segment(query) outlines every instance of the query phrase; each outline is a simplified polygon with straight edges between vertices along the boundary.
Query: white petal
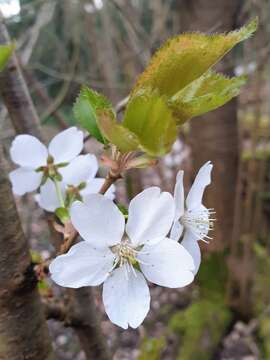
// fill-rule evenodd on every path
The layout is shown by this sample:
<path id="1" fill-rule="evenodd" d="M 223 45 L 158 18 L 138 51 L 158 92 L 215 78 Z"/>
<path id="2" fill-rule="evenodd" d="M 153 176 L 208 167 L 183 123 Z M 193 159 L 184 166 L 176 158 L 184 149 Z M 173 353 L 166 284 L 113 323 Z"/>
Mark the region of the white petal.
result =
<path id="1" fill-rule="evenodd" d="M 61 205 L 59 199 L 58 199 L 56 190 L 55 185 L 52 180 L 48 179 L 45 184 L 41 186 L 40 191 L 40 193 L 35 196 L 35 198 L 38 203 L 40 207 L 49 212 L 54 212 L 57 208 L 61 207 Z M 62 195 L 64 199 L 64 186 L 61 182 L 60 186 L 62 190 Z"/>
<path id="2" fill-rule="evenodd" d="M 200 248 L 198 242 L 191 232 L 187 230 L 181 243 L 182 246 L 189 252 L 193 259 L 195 267 L 194 272 L 193 270 L 194 275 L 196 275 L 199 269 L 199 268 L 201 261 L 201 253 Z"/>
<path id="3" fill-rule="evenodd" d="M 83 132 L 79 130 L 75 127 L 71 127 L 61 132 L 52 139 L 49 145 L 49 152 L 53 157 L 56 164 L 67 162 L 71 161 L 73 159 L 82 151 L 83 147 Z"/>
<path id="4" fill-rule="evenodd" d="M 122 266 L 112 272 L 111 276 L 106 279 L 103 286 L 103 300 L 106 312 L 111 321 L 115 324 L 125 329 L 129 326 L 136 328 L 142 323 L 148 312 L 150 307 L 150 294 L 148 286 L 142 274 L 134 269 L 135 275 L 131 270 L 128 274 L 128 279 L 124 267 Z"/>
<path id="5" fill-rule="evenodd" d="M 173 197 L 168 192 L 163 192 L 157 187 L 150 187 L 139 194 L 130 202 L 129 209 L 129 214 L 126 231 L 132 242 L 134 245 L 142 244 L 149 242 L 154 242 L 163 238 L 167 235 L 171 227 L 174 217 L 175 210 Z"/>
<path id="6" fill-rule="evenodd" d="M 93 155 L 88 154 L 86 155 L 79 155 L 69 163 L 69 165 L 59 169 L 59 171 L 63 177 L 64 182 L 69 185 L 77 186 L 83 182 L 87 182 L 88 178 L 94 178 L 97 172 L 98 168 L 98 163 L 96 157 Z"/>
<path id="7" fill-rule="evenodd" d="M 12 161 L 19 165 L 23 167 L 27 167 L 33 169 L 37 169 L 38 167 L 46 165 L 47 161 L 48 153 L 47 149 L 36 137 L 29 135 L 18 135 L 13 141 L 11 146 L 10 153 Z"/>
<path id="8" fill-rule="evenodd" d="M 194 264 L 191 255 L 186 251 L 184 247 L 177 242 L 170 239 L 166 238 L 155 245 L 145 245 L 138 255 L 138 260 L 141 261 L 140 267 L 145 276 L 149 281 L 159 285 L 171 288 L 183 287 L 191 283 L 194 278 L 192 271 L 194 270 Z"/>
<path id="9" fill-rule="evenodd" d="M 67 254 L 61 255 L 55 258 L 50 265 L 49 269 L 53 280 L 55 282 L 59 285 L 64 287 L 75 288 L 86 286 L 96 286 L 102 283 L 106 278 L 113 265 L 114 259 L 115 258 L 112 252 L 108 249 L 98 249 L 93 247 L 88 243 L 83 241 L 71 247 Z"/>
<path id="10" fill-rule="evenodd" d="M 110 200 L 99 194 L 92 194 L 94 195 L 89 195 L 87 203 L 82 203 L 78 201 L 73 204 L 70 211 L 71 219 L 74 226 L 83 238 L 94 246 L 101 247 L 114 245 L 120 242 L 124 232 L 125 221 L 123 215 L 114 203 Z"/>
<path id="11" fill-rule="evenodd" d="M 183 181 L 184 171 L 179 171 L 176 178 L 176 183 L 174 191 L 175 211 L 175 220 L 179 220 L 180 218 L 184 213 L 184 190 Z"/>
<path id="12" fill-rule="evenodd" d="M 37 189 L 40 185 L 42 177 L 42 173 L 40 172 L 36 172 L 33 170 L 21 167 L 19 167 L 19 168 L 9 173 L 9 177 L 12 184 L 12 189 L 15 195 L 23 195 L 28 192 L 31 192 Z"/>
<path id="13" fill-rule="evenodd" d="M 98 193 L 100 190 L 105 180 L 104 178 L 93 178 L 95 179 L 90 179 L 87 183 L 87 187 L 80 192 L 85 202 L 89 201 L 87 200 L 89 195 Z M 106 197 L 112 200 L 115 198 L 115 186 L 113 185 L 111 185 L 105 194 Z"/>
<path id="14" fill-rule="evenodd" d="M 178 220 L 174 222 L 170 233 L 170 239 L 178 241 L 180 238 L 182 234 L 183 230 L 183 226 Z"/>
<path id="15" fill-rule="evenodd" d="M 199 170 L 190 190 L 186 200 L 186 204 L 188 209 L 192 209 L 200 205 L 201 205 L 202 201 L 203 194 L 206 186 L 210 184 L 211 182 L 211 173 L 213 166 L 210 161 L 208 161 Z"/>

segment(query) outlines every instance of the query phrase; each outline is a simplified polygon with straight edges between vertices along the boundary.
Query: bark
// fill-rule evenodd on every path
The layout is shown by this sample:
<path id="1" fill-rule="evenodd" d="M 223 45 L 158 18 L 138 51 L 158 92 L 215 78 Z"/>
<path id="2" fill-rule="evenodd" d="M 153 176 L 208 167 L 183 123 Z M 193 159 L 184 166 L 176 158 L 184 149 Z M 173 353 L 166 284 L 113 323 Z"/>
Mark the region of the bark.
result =
<path id="1" fill-rule="evenodd" d="M 0 149 L 0 225 L 1 229 L 0 238 L 0 360 L 19 360 L 23 359 L 34 360 L 50 360 L 54 359 L 51 346 L 43 310 L 37 289 L 37 282 L 29 254 L 29 248 L 20 223 L 9 182 L 5 173 L 2 149 Z"/>
<path id="2" fill-rule="evenodd" d="M 4 103 L 8 109 L 13 126 L 18 133 L 27 133 L 42 138 L 42 134 L 37 113 L 30 96 L 17 59 L 14 54 L 9 63 L 8 69 L 0 75 L 0 94 L 2 94 Z M 96 310 L 90 289 L 84 289 L 83 291 L 79 290 L 73 292 L 71 299 L 74 305 L 72 311 L 79 313 L 84 322 L 85 326 L 80 326 L 73 328 L 81 341 L 82 348 L 88 359 L 92 359 L 96 357 L 101 360 L 110 359 L 105 342 L 101 335 L 101 331 L 99 328 L 99 322 L 96 316 Z M 8 35 L 4 22 L 0 19 L 0 43 L 5 43 L 9 41 Z M 51 241 L 55 244 L 59 244 L 59 239 L 57 234 L 57 237 Z M 25 325 L 22 321 L 22 327 Z M 11 256 L 12 263 L 14 261 Z M 90 300 L 87 303 L 86 299 Z M 44 359 L 40 357 L 39 359 Z"/>
<path id="3" fill-rule="evenodd" d="M 195 170 L 196 172 L 205 161 L 211 160 L 214 164 L 213 177 L 213 182 L 214 186 L 206 194 L 206 204 L 211 208 L 215 208 L 217 221 L 215 225 L 214 239 L 207 248 L 210 251 L 219 251 L 224 249 L 229 243 L 232 233 L 234 217 L 234 207 L 236 192 L 237 173 L 239 152 L 238 151 L 237 101 L 234 99 L 224 106 L 216 110 L 191 121 L 191 132 L 190 136 Z M 218 0 L 214 2 L 210 0 L 188 1 L 178 0 L 179 5 L 180 23 L 181 31 L 188 31 L 217 32 L 230 31 L 236 27 L 237 17 L 243 0 Z M 228 65 L 233 63 L 232 52 L 221 65 L 221 69 L 228 69 Z"/>

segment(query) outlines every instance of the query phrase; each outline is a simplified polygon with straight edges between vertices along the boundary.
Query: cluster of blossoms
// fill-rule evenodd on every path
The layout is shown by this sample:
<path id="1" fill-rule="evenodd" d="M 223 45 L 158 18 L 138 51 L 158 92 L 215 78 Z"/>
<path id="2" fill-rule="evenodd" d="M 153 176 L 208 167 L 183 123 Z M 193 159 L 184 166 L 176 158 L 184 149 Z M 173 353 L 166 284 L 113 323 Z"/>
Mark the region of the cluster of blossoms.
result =
<path id="1" fill-rule="evenodd" d="M 205 187 L 210 184 L 212 165 L 208 161 L 199 171 L 186 199 L 184 200 L 183 171 L 179 171 L 173 196 L 167 192 L 163 192 L 157 187 L 151 187 L 143 191 L 131 200 L 128 211 L 128 216 L 124 216 L 114 202 L 114 185 L 110 187 L 105 196 L 98 193 L 105 180 L 95 177 L 99 166 L 94 155 L 79 155 L 83 147 L 83 133 L 73 126 L 54 137 L 47 148 L 34 137 L 27 135 L 18 135 L 11 146 L 11 159 L 21 167 L 9 173 L 14 192 L 19 195 L 39 189 L 39 193 L 35 197 L 38 203 L 43 209 L 53 212 L 61 206 L 68 210 L 71 222 L 83 240 L 71 247 L 67 253 L 56 257 L 49 266 L 52 280 L 62 287 L 76 288 L 87 286 L 97 286 L 103 283 L 103 300 L 106 313 L 113 323 L 125 329 L 129 326 L 136 329 L 142 322 L 150 309 L 150 293 L 146 280 L 157 285 L 173 288 L 184 287 L 192 282 L 200 264 L 201 258 L 198 240 L 207 241 L 209 230 L 213 227 L 212 211 L 202 206 L 202 198 Z"/>
<path id="2" fill-rule="evenodd" d="M 40 192 L 35 197 L 39 205 L 47 211 L 53 212 L 60 207 L 69 207 L 74 200 L 86 200 L 90 194 L 98 192 L 105 180 L 106 179 L 95 177 L 98 170 L 98 163 L 95 155 L 79 155 L 83 149 L 83 132 L 78 130 L 75 126 L 63 131 L 54 137 L 49 144 L 48 148 L 32 135 L 18 135 L 13 142 L 10 150 L 11 160 L 20 167 L 10 173 L 10 178 L 12 185 L 13 191 L 16 195 L 20 195 L 40 189 Z M 115 188 L 113 184 L 105 195 L 113 200 Z"/>

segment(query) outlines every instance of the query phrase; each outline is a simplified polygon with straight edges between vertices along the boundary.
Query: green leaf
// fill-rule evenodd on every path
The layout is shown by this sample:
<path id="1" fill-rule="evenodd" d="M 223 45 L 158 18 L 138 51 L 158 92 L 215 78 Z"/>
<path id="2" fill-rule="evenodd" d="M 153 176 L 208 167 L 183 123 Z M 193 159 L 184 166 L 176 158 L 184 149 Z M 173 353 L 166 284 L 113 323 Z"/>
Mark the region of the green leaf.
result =
<path id="1" fill-rule="evenodd" d="M 250 37 L 256 30 L 258 23 L 257 17 L 247 25 L 237 31 L 233 31 L 226 34 L 216 34 L 210 35 L 198 33 L 189 33 L 180 35 L 170 40 L 159 50 L 156 53 L 145 70 L 139 78 L 132 92 L 134 94 L 141 89 L 150 87 L 154 89 L 158 89 L 161 95 L 172 96 L 202 75 L 217 62 L 230 50 L 238 43 Z"/>
<path id="2" fill-rule="evenodd" d="M 99 128 L 97 124 L 97 112 L 100 110 L 104 110 L 109 111 L 113 113 L 113 109 L 111 103 L 102 95 L 94 91 L 86 86 L 83 86 L 78 97 L 77 98 L 73 108 L 74 115 L 79 124 L 101 143 L 106 143 L 106 140 L 101 133 Z"/>
<path id="3" fill-rule="evenodd" d="M 121 125 L 117 123 L 115 117 L 109 112 L 103 111 L 98 114 L 97 122 L 100 129 L 103 135 L 122 152 L 127 152 L 139 150 L 139 142 L 137 136 L 126 128 Z"/>
<path id="4" fill-rule="evenodd" d="M 169 102 L 171 107 L 172 108 L 177 119 L 177 125 L 180 125 L 192 117 L 200 115 L 215 109 L 223 105 L 239 94 L 241 86 L 245 84 L 246 80 L 245 76 L 229 78 L 211 71 L 208 71 L 202 76 L 194 81 L 176 94 Z"/>
<path id="5" fill-rule="evenodd" d="M 171 148 L 177 137 L 177 132 L 175 120 L 172 113 L 165 100 L 156 91 L 155 93 L 148 90 L 139 93 L 131 99 L 127 107 L 124 117 L 123 126 L 127 128 L 135 134 L 136 134 L 143 150 L 153 156 L 160 156 L 165 154 L 170 151 Z"/>
<path id="6" fill-rule="evenodd" d="M 15 47 L 15 44 L 10 44 L 6 45 L 0 45 L 0 71 L 3 71 Z"/>

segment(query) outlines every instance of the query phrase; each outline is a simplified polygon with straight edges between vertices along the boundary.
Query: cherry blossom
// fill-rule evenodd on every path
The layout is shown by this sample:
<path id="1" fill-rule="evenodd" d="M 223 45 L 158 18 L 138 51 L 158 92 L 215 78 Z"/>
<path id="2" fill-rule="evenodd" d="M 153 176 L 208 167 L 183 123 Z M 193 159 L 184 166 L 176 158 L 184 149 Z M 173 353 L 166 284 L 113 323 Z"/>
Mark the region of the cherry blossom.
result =
<path id="1" fill-rule="evenodd" d="M 58 208 L 62 206 L 61 201 L 61 197 L 65 207 L 69 207 L 75 200 L 87 201 L 88 196 L 94 193 L 98 193 L 106 179 L 95 177 L 98 170 L 98 163 L 96 157 L 90 154 L 86 155 L 79 155 L 74 159 L 65 167 L 59 169 L 59 172 L 62 176 L 62 180 L 59 184 L 59 188 L 60 194 L 58 193 L 57 188 L 52 180 L 48 179 L 45 184 L 40 187 L 40 193 L 34 196 L 35 198 L 41 208 L 49 212 L 53 212 Z M 105 196 L 114 199 L 115 186 L 112 184 L 105 194 Z"/>
<path id="2" fill-rule="evenodd" d="M 49 143 L 48 148 L 43 144 L 34 136 L 24 134 L 16 136 L 13 142 L 10 151 L 10 155 L 13 162 L 20 166 L 18 168 L 12 171 L 9 175 L 12 184 L 13 192 L 18 195 L 22 195 L 28 192 L 31 192 L 39 188 L 42 182 L 47 180 L 49 178 L 59 177 L 59 169 L 63 169 L 71 161 L 82 151 L 83 145 L 83 132 L 74 127 L 70 127 L 56 135 Z"/>
<path id="3" fill-rule="evenodd" d="M 125 329 L 129 326 L 135 328 L 139 326 L 147 315 L 150 305 L 150 294 L 146 279 L 155 284 L 171 288 L 183 287 L 191 283 L 194 277 L 193 273 L 194 267 L 193 259 L 181 244 L 166 237 L 172 225 L 175 213 L 174 198 L 167 192 L 161 192 L 158 187 L 150 187 L 139 194 L 130 202 L 128 219 L 126 225 L 124 216 L 115 204 L 109 199 L 99 194 L 90 195 L 85 203 L 77 201 L 73 204 L 70 211 L 72 223 L 84 241 L 72 246 L 68 253 L 59 256 L 50 263 L 51 278 L 60 286 L 75 288 L 86 286 L 96 286 L 103 283 L 103 300 L 106 313 L 113 323 Z"/>
<path id="4" fill-rule="evenodd" d="M 213 166 L 209 160 L 200 169 L 187 196 L 187 197 L 185 202 L 183 182 L 184 171 L 178 171 L 174 193 L 175 209 L 175 216 L 173 225 L 170 234 L 170 238 L 178 241 L 184 232 L 183 239 L 181 243 L 193 257 L 195 268 L 194 274 L 196 274 L 199 268 L 201 260 L 201 255 L 200 248 L 198 244 L 198 240 L 206 241 L 211 238 L 209 237 L 208 232 L 213 229 L 213 224 L 215 219 L 211 218 L 214 213 L 213 209 L 207 209 L 202 203 L 203 194 L 206 186 L 211 183 L 211 173 Z"/>

